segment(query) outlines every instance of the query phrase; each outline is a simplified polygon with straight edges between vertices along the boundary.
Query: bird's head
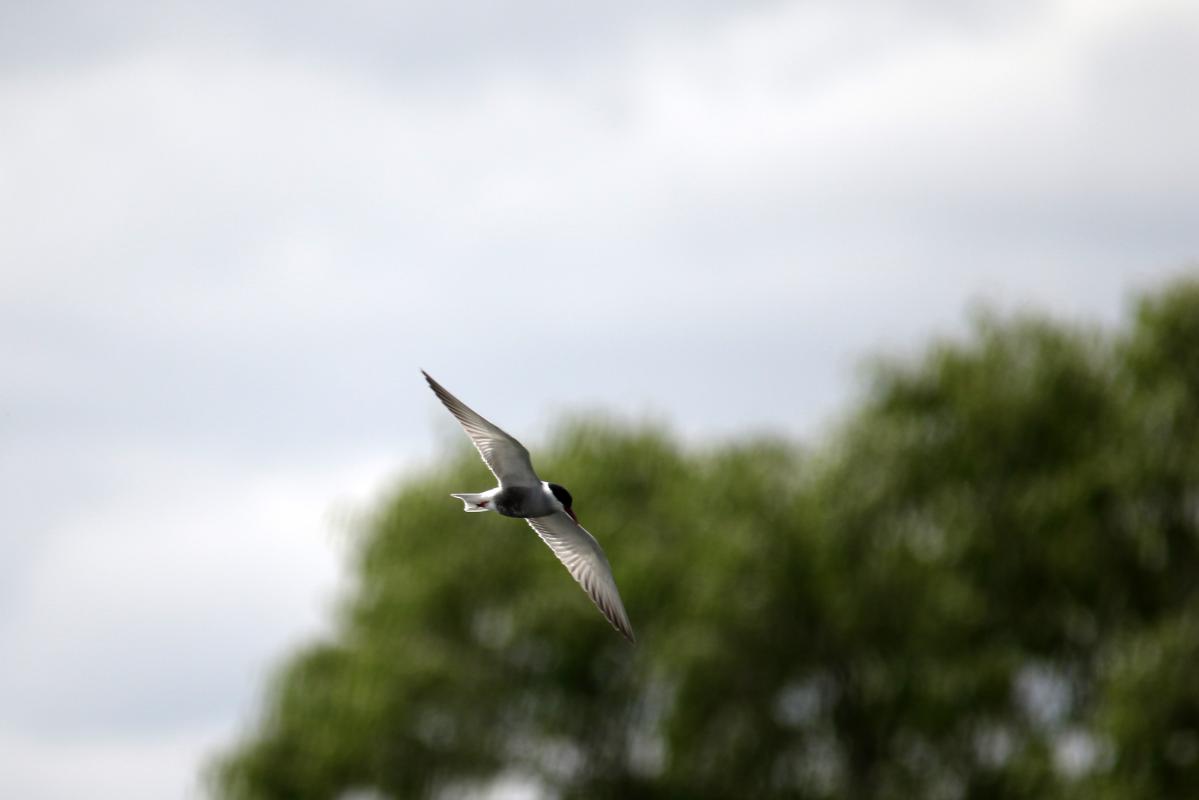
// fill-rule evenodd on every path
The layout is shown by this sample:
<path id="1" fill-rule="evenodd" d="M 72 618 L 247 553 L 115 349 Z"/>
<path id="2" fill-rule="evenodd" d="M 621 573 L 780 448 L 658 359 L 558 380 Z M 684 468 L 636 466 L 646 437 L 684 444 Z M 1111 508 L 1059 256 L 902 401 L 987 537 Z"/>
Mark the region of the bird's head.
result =
<path id="1" fill-rule="evenodd" d="M 569 491 L 564 487 L 558 484 L 552 483 L 548 483 L 548 487 L 553 496 L 561 505 L 563 510 L 578 524 L 578 519 L 573 510 L 573 498 Z"/>

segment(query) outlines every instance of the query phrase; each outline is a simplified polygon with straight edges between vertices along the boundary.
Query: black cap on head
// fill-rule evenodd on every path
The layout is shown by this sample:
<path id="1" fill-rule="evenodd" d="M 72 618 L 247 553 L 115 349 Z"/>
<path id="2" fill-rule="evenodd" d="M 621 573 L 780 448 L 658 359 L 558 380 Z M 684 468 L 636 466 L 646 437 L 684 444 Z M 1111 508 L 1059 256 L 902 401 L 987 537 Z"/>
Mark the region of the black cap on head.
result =
<path id="1" fill-rule="evenodd" d="M 573 504 L 573 499 L 569 491 L 559 484 L 549 483 L 549 488 L 554 497 L 567 509 L 571 508 Z"/>

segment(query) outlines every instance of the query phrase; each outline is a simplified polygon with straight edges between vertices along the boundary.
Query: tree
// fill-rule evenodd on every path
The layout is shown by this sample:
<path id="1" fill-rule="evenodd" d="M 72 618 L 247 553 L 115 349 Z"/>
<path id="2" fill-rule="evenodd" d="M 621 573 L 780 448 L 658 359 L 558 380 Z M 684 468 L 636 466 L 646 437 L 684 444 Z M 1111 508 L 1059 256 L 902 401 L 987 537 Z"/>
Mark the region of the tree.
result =
<path id="1" fill-rule="evenodd" d="M 1127 330 L 1113 334 L 1038 319 L 979 316 L 969 339 L 936 343 L 915 363 L 880 363 L 855 413 L 816 449 L 767 438 L 688 449 L 658 427 L 603 423 L 568 424 L 537 463 L 582 499 L 575 509 L 606 547 L 640 640 L 634 649 L 610 629 L 524 524 L 491 515 L 462 515 L 445 493 L 487 479 L 471 452 L 400 486 L 362 526 L 352 566 L 356 581 L 339 609 L 335 634 L 296 653 L 273 682 L 258 726 L 211 770 L 214 791 L 230 798 L 414 797 L 462 794 L 512 774 L 562 798 L 887 798 L 1183 797 L 1199 786 L 1199 371 L 1199 282 L 1184 281 L 1142 301 Z"/>

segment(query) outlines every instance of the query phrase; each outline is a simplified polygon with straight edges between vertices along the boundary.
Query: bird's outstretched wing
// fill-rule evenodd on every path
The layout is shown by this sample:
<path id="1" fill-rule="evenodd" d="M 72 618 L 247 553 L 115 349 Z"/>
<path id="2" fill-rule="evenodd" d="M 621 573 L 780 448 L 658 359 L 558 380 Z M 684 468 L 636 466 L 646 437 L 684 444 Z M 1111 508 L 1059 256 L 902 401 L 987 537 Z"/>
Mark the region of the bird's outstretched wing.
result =
<path id="1" fill-rule="evenodd" d="M 422 370 L 423 374 L 432 390 L 459 422 L 472 441 L 490 471 L 495 475 L 501 486 L 540 486 L 540 480 L 533 469 L 528 451 L 521 443 L 468 407 Z"/>
<path id="2" fill-rule="evenodd" d="M 636 642 L 633 630 L 624 608 L 609 564 L 598 542 L 584 529 L 563 512 L 557 512 L 552 515 L 526 519 L 528 523 L 546 543 L 612 625 L 631 642 Z"/>

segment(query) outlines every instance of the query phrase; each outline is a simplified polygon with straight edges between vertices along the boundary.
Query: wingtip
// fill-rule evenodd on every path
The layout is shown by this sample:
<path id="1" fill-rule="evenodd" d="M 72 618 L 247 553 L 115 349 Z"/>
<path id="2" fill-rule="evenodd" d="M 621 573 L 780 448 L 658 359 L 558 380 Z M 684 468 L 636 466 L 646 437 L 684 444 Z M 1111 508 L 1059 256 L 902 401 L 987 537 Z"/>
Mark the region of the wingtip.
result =
<path id="1" fill-rule="evenodd" d="M 607 612 L 604 612 L 611 626 L 627 640 L 631 645 L 637 645 L 637 640 L 627 616 L 609 616 Z"/>

